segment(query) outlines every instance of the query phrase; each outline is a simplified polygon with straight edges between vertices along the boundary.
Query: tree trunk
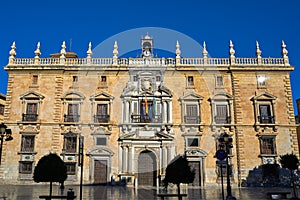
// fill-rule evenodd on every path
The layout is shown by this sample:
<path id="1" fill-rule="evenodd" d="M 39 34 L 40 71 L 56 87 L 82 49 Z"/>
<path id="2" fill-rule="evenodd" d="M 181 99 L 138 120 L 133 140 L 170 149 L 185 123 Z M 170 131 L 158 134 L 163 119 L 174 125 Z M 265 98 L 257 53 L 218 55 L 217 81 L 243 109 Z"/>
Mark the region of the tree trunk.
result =
<path id="1" fill-rule="evenodd" d="M 51 200 L 52 196 L 52 181 L 50 181 L 50 194 L 49 195 Z"/>
<path id="2" fill-rule="evenodd" d="M 178 195 L 178 199 L 181 200 L 182 200 L 182 198 L 180 194 L 180 183 L 177 184 Z"/>
<path id="3" fill-rule="evenodd" d="M 294 181 L 294 177 L 293 170 L 290 170 L 291 175 L 291 179 L 293 190 L 293 197 L 297 197 L 297 195 Z"/>

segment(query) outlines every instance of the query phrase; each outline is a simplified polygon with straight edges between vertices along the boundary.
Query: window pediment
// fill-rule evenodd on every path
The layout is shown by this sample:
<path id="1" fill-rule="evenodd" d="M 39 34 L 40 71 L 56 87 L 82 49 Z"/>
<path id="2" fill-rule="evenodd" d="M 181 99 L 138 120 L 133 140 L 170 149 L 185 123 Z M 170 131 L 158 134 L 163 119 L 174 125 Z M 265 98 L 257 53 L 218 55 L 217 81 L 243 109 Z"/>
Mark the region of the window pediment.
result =
<path id="1" fill-rule="evenodd" d="M 211 100 L 215 100 L 213 101 L 220 100 L 232 100 L 233 98 L 234 97 L 230 94 L 226 93 L 220 93 L 215 95 L 211 98 L 209 99 Z"/>
<path id="2" fill-rule="evenodd" d="M 271 100 L 275 100 L 278 98 L 273 95 L 266 92 L 263 93 L 259 94 L 253 97 L 252 100 L 257 101 L 266 100 L 270 101 Z"/>
<path id="3" fill-rule="evenodd" d="M 90 99 L 91 101 L 104 100 L 113 100 L 114 98 L 113 96 L 105 92 L 101 92 L 97 93 L 91 96 Z"/>
<path id="4" fill-rule="evenodd" d="M 38 93 L 33 91 L 28 91 L 30 92 L 27 92 L 20 96 L 21 101 L 22 100 L 33 99 L 39 100 L 44 99 L 44 96 Z"/>
<path id="5" fill-rule="evenodd" d="M 202 96 L 196 93 L 190 93 L 188 94 L 187 94 L 179 98 L 180 101 L 193 100 L 201 100 L 204 98 Z"/>
<path id="6" fill-rule="evenodd" d="M 65 100 L 76 100 L 83 101 L 85 99 L 84 95 L 78 92 L 68 92 L 67 94 L 66 92 L 62 99 Z"/>

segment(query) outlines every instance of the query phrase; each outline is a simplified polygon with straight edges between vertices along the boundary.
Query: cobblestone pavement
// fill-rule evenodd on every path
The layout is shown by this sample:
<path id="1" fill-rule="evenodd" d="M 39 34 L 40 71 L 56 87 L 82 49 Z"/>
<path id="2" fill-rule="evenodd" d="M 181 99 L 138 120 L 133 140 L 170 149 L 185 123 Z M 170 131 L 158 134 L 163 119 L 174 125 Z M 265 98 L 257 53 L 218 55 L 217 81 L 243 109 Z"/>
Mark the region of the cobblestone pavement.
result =
<path id="1" fill-rule="evenodd" d="M 140 199 L 144 200 L 151 199 L 160 199 L 156 197 L 157 192 L 155 188 L 144 188 L 136 189 L 127 187 L 95 186 L 83 186 L 82 199 L 87 200 L 100 200 L 104 199 L 111 200 L 125 200 Z M 40 195 L 49 195 L 49 185 L 0 185 L 0 200 L 38 200 Z M 268 199 L 267 192 L 272 191 L 291 191 L 291 188 L 233 188 L 232 191 L 233 196 L 240 200 L 255 200 Z M 193 199 L 218 200 L 222 200 L 222 193 L 220 188 L 208 188 L 204 189 L 198 188 L 187 189 L 182 191 L 189 196 L 182 199 L 188 199 L 195 200 Z M 53 195 L 66 195 L 71 187 L 74 191 L 77 198 L 75 199 L 79 199 L 79 193 L 80 189 L 79 186 L 67 185 L 63 191 L 60 190 L 58 185 L 53 185 Z M 298 189 L 298 194 L 300 194 L 300 189 Z M 178 198 L 168 198 L 176 200 Z M 170 192 L 176 193 L 176 190 Z M 226 195 L 226 187 L 225 189 L 225 197 Z M 291 198 L 291 195 L 287 196 Z"/>

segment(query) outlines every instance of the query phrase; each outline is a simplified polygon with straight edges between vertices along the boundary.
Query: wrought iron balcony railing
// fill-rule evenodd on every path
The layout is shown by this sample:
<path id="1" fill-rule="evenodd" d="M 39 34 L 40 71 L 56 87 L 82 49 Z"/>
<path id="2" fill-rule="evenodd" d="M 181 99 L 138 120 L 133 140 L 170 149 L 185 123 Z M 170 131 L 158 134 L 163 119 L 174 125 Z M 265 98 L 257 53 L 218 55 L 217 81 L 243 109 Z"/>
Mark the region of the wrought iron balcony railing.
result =
<path id="1" fill-rule="evenodd" d="M 187 124 L 199 124 L 200 122 L 200 116 L 184 116 L 184 123 Z"/>
<path id="2" fill-rule="evenodd" d="M 258 122 L 262 124 L 274 124 L 275 123 L 275 119 L 274 116 L 258 116 Z"/>
<path id="3" fill-rule="evenodd" d="M 80 118 L 80 115 L 64 115 L 64 122 L 79 122 Z"/>
<path id="4" fill-rule="evenodd" d="M 231 116 L 215 116 L 215 123 L 218 124 L 230 124 L 231 122 Z"/>
<path id="5" fill-rule="evenodd" d="M 108 123 L 110 120 L 110 116 L 108 115 L 94 115 L 94 123 Z"/>
<path id="6" fill-rule="evenodd" d="M 25 122 L 36 122 L 38 119 L 38 114 L 24 114 L 23 112 L 22 117 L 22 121 Z"/>

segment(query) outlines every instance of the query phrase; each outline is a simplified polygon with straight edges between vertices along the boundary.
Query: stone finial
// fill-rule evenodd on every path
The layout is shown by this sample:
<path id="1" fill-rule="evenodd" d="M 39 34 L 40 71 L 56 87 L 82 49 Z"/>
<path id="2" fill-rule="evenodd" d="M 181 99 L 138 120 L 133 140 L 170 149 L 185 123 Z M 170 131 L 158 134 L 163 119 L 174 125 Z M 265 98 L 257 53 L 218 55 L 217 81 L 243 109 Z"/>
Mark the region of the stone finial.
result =
<path id="1" fill-rule="evenodd" d="M 118 58 L 118 45 L 116 40 L 114 44 L 113 54 L 113 58 L 116 59 Z"/>
<path id="2" fill-rule="evenodd" d="M 203 45 L 203 51 L 202 52 L 203 58 L 207 58 L 208 53 L 206 48 L 206 44 L 204 40 Z"/>
<path id="3" fill-rule="evenodd" d="M 35 51 L 34 50 L 35 58 L 39 58 L 41 54 L 40 47 L 40 42 L 38 42 L 37 45 L 37 47 Z"/>
<path id="4" fill-rule="evenodd" d="M 92 46 L 91 42 L 89 42 L 88 49 L 86 53 L 87 53 L 87 58 L 91 58 L 92 56 Z"/>
<path id="5" fill-rule="evenodd" d="M 9 53 L 10 55 L 9 59 L 10 58 L 15 58 L 16 54 L 16 48 L 15 41 L 14 41 L 11 46 L 11 49 Z"/>
<path id="6" fill-rule="evenodd" d="M 176 58 L 180 58 L 181 54 L 180 47 L 178 40 L 177 39 L 176 46 Z"/>
<path id="7" fill-rule="evenodd" d="M 282 55 L 283 57 L 287 57 L 288 51 L 287 51 L 285 42 L 282 40 Z"/>
<path id="8" fill-rule="evenodd" d="M 230 45 L 229 46 L 230 48 L 229 53 L 231 58 L 235 58 L 235 51 L 233 47 L 234 46 L 232 42 L 232 40 L 230 40 Z"/>
<path id="9" fill-rule="evenodd" d="M 256 41 L 256 54 L 257 58 L 261 58 L 262 51 L 260 50 L 258 41 Z"/>
<path id="10" fill-rule="evenodd" d="M 286 49 L 286 45 L 284 41 L 282 39 L 282 56 L 284 60 L 284 64 L 289 64 L 289 59 L 287 55 L 288 54 L 288 50 Z"/>
<path id="11" fill-rule="evenodd" d="M 65 42 L 64 40 L 61 46 L 61 49 L 60 54 L 61 54 L 60 58 L 65 58 L 66 51 L 66 47 Z"/>

